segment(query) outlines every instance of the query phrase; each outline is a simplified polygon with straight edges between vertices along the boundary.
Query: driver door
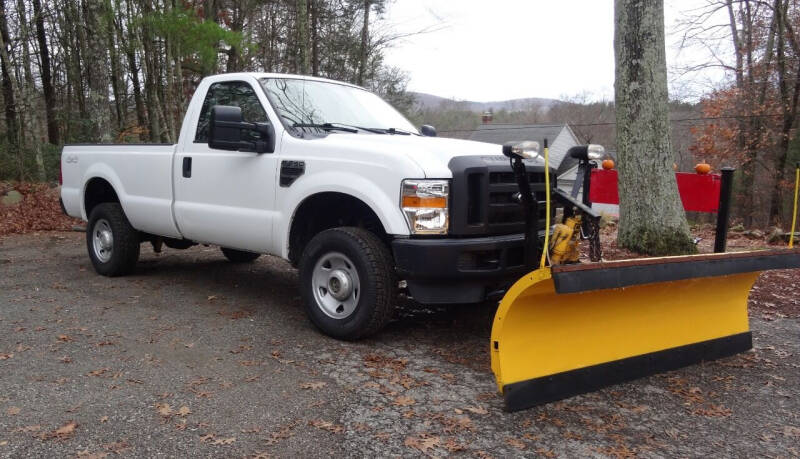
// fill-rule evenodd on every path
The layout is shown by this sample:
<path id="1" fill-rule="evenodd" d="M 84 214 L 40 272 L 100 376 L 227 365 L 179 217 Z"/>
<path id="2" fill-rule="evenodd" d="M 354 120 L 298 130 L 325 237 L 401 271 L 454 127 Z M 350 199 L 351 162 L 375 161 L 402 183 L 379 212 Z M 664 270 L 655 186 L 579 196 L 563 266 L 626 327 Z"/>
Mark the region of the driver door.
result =
<path id="1" fill-rule="evenodd" d="M 208 243 L 236 249 L 265 253 L 269 253 L 275 215 L 275 194 L 276 154 L 217 150 L 208 147 L 208 123 L 213 105 L 227 105 L 241 107 L 244 122 L 270 122 L 256 88 L 246 81 L 226 81 L 211 84 L 205 96 L 193 142 L 187 142 L 184 148 L 175 155 L 174 172 L 175 195 L 174 212 L 177 224 L 184 237 L 199 242 Z M 247 135 L 258 135 L 249 130 Z"/>

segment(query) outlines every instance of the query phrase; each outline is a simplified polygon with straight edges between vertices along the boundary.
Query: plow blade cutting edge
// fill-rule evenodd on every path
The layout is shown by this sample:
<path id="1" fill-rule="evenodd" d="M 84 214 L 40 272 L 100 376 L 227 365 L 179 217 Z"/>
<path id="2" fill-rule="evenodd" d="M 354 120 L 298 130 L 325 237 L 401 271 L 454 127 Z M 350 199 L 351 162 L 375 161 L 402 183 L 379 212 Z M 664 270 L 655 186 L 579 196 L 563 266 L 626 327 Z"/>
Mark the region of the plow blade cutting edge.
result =
<path id="1" fill-rule="evenodd" d="M 512 286 L 502 300 L 495 317 L 491 337 L 491 364 L 499 390 L 503 393 L 507 410 L 514 411 L 591 391 L 613 384 L 745 351 L 752 347 L 747 311 L 748 292 L 762 270 L 800 268 L 800 249 L 626 260 L 589 264 L 567 265 L 538 269 L 526 275 Z"/>

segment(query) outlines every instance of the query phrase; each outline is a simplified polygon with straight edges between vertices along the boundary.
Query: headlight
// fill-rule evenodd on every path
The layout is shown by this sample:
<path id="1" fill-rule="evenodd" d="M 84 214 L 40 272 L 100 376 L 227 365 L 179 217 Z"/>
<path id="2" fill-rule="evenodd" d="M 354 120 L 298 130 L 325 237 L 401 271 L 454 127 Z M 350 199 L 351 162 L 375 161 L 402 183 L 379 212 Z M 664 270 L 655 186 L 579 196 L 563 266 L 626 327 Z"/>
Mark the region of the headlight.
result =
<path id="1" fill-rule="evenodd" d="M 447 234 L 449 222 L 448 210 L 449 192 L 449 182 L 445 180 L 403 180 L 401 187 L 401 199 L 400 206 L 404 214 L 410 230 L 414 234 Z"/>

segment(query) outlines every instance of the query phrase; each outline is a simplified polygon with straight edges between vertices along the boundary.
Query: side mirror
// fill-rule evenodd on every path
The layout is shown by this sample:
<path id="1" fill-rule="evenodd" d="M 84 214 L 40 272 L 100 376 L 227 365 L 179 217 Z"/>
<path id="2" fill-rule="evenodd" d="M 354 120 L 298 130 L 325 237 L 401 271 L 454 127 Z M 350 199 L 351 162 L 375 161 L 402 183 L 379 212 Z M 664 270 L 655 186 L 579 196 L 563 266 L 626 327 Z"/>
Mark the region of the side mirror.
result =
<path id="1" fill-rule="evenodd" d="M 422 125 L 420 128 L 420 132 L 422 136 L 433 137 L 437 137 L 437 132 L 435 128 L 433 126 L 429 125 Z"/>
<path id="2" fill-rule="evenodd" d="M 209 125 L 209 139 L 208 143 L 210 148 L 233 151 L 250 151 L 258 153 L 273 153 L 275 149 L 275 137 L 274 127 L 269 123 L 252 123 L 242 121 L 241 107 L 216 105 L 211 110 Z M 242 131 L 249 131 L 258 133 L 258 140 L 242 139 Z"/>

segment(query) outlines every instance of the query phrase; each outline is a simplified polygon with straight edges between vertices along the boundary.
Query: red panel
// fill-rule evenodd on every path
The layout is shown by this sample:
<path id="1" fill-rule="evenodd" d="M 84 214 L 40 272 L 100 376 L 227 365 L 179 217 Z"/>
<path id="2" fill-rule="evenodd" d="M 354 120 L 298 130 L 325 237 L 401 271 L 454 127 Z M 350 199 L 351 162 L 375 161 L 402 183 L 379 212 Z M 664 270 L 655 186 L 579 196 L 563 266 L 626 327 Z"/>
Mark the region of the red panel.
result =
<path id="1" fill-rule="evenodd" d="M 591 169 L 591 179 L 589 197 L 591 202 L 595 203 L 612 204 L 619 204 L 618 185 L 618 176 L 616 170 Z"/>
<path id="2" fill-rule="evenodd" d="M 694 173 L 676 173 L 676 180 L 685 211 L 708 212 L 716 212 L 718 208 L 721 182 L 721 176 L 716 174 L 701 175 Z M 591 174 L 590 201 L 596 203 L 619 204 L 618 185 L 618 176 L 616 170 L 610 170 L 592 169 Z"/>
<path id="3" fill-rule="evenodd" d="M 708 212 L 716 212 L 718 208 L 721 184 L 721 176 L 716 174 L 708 174 L 704 175 L 693 173 L 676 173 L 676 177 L 679 191 L 685 211 Z"/>

